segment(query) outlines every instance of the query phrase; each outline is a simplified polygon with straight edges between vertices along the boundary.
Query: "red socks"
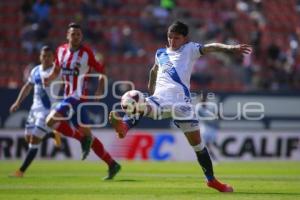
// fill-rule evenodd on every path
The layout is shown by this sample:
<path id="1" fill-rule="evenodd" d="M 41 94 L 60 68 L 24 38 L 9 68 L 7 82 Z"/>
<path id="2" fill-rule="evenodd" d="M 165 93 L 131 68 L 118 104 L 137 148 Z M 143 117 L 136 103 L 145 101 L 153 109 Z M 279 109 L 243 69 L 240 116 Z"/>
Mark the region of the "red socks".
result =
<path id="1" fill-rule="evenodd" d="M 83 139 L 84 135 L 82 134 L 77 130 L 72 128 L 67 122 L 63 121 L 60 121 L 54 129 L 61 133 L 65 136 L 74 138 L 79 141 L 80 141 Z M 104 148 L 103 144 L 101 142 L 98 138 L 94 137 L 93 139 L 92 148 L 96 155 L 103 160 L 110 166 L 113 162 L 114 161 L 110 155 Z"/>
<path id="2" fill-rule="evenodd" d="M 96 155 L 104 161 L 110 166 L 113 162 L 114 161 L 110 155 L 105 149 L 103 145 L 99 139 L 95 137 L 94 137 L 92 145 L 92 148 Z"/>

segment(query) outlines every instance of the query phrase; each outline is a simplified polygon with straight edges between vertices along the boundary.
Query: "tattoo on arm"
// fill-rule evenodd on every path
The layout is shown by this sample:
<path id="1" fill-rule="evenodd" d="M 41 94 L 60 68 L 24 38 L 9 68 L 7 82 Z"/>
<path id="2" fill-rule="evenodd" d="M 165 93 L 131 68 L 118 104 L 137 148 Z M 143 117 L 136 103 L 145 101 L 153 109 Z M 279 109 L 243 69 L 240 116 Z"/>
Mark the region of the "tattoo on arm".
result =
<path id="1" fill-rule="evenodd" d="M 228 45 L 220 43 L 210 43 L 212 44 L 208 44 L 204 45 L 203 49 L 202 50 L 204 54 L 212 52 L 220 52 L 229 53 L 233 52 L 234 48 L 235 50 L 235 45 Z"/>

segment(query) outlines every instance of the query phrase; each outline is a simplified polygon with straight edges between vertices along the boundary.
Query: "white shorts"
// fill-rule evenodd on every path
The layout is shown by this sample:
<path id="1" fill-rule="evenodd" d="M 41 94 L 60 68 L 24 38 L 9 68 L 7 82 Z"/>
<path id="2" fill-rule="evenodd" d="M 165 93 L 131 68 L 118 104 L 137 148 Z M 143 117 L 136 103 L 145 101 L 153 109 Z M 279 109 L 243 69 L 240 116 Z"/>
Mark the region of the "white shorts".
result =
<path id="1" fill-rule="evenodd" d="M 25 129 L 25 135 L 33 135 L 37 137 L 42 138 L 48 133 L 52 131 L 51 130 L 46 124 L 46 118 L 49 113 L 49 110 L 40 111 L 30 110 L 29 114 L 27 118 Z"/>
<path id="2" fill-rule="evenodd" d="M 174 103 L 174 102 L 167 101 L 164 99 L 160 97 L 155 96 L 151 96 L 147 98 L 146 97 L 146 101 L 151 107 L 151 111 L 146 115 L 149 117 L 155 120 L 165 119 L 168 118 L 172 118 L 176 126 L 182 130 L 184 132 L 190 132 L 194 131 L 199 130 L 198 121 L 197 117 L 196 116 L 194 107 L 191 103 L 182 101 Z"/>

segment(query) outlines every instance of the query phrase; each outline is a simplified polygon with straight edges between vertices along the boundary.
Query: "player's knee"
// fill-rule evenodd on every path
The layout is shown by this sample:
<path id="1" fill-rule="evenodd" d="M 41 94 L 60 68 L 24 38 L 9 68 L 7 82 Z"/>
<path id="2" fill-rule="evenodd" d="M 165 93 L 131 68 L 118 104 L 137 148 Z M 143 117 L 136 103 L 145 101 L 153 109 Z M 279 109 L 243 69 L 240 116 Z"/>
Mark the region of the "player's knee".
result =
<path id="1" fill-rule="evenodd" d="M 191 146 L 194 146 L 199 144 L 203 142 L 202 141 L 199 130 L 194 130 L 192 131 L 188 131 L 184 132 L 185 135 L 187 139 Z"/>
<path id="2" fill-rule="evenodd" d="M 52 127 L 53 125 L 53 121 L 51 116 L 48 116 L 46 119 L 46 124 L 48 127 Z"/>
<path id="3" fill-rule="evenodd" d="M 30 142 L 31 135 L 25 135 L 25 140 L 27 143 L 31 143 Z"/>
<path id="4" fill-rule="evenodd" d="M 88 136 L 92 135 L 91 130 L 89 127 L 79 127 L 78 130 L 82 133 L 84 133 L 82 134 Z"/>
<path id="5" fill-rule="evenodd" d="M 186 136 L 190 144 L 196 153 L 197 152 L 201 151 L 205 148 L 205 144 L 203 140 L 201 139 L 200 132 L 199 130 L 194 130 L 196 131 L 186 132 L 185 131 L 185 136 Z"/>
<path id="6" fill-rule="evenodd" d="M 41 143 L 42 139 L 36 136 L 32 135 L 30 139 L 30 144 L 37 145 Z"/>
<path id="7" fill-rule="evenodd" d="M 192 145 L 192 147 L 196 153 L 197 152 L 202 151 L 205 147 L 204 141 L 203 143 L 201 140 L 201 142 L 195 145 Z"/>

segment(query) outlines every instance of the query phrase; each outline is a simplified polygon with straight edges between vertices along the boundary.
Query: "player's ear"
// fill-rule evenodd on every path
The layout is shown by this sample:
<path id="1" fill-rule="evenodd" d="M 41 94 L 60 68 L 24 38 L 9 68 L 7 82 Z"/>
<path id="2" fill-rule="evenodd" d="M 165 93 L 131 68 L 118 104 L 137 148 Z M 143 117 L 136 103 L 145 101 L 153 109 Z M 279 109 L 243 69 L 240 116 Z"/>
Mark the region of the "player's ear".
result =
<path id="1" fill-rule="evenodd" d="M 187 36 L 184 36 L 185 40 L 185 42 L 189 42 L 190 40 L 191 39 Z"/>

